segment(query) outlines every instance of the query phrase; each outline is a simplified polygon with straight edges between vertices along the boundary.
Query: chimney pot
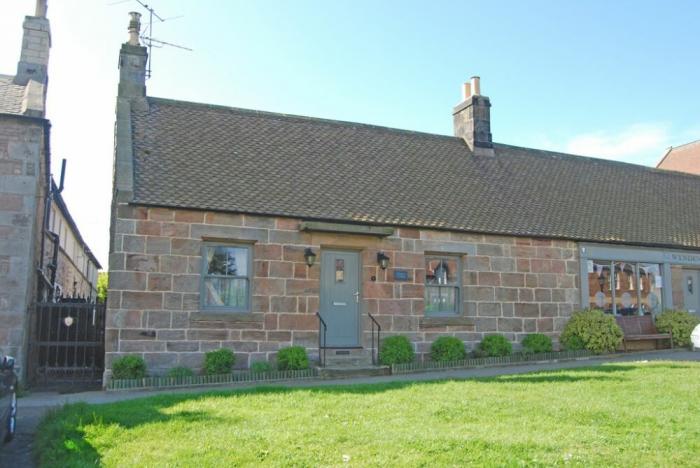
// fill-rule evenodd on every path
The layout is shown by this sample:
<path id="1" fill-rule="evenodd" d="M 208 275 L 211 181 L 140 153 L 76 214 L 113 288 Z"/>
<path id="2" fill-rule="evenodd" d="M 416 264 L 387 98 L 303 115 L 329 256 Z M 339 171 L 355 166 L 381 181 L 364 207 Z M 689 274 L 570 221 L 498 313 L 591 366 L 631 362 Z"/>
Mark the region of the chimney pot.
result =
<path id="1" fill-rule="evenodd" d="M 471 90 L 471 83 L 467 82 L 463 84 L 462 95 L 462 100 L 465 101 L 470 97 L 472 93 Z"/>
<path id="2" fill-rule="evenodd" d="M 132 46 L 139 46 L 140 44 L 139 40 L 140 28 L 140 20 L 141 14 L 137 12 L 130 12 L 130 20 L 128 28 L 129 36 L 128 44 Z"/>
<path id="3" fill-rule="evenodd" d="M 481 95 L 480 90 L 480 77 L 478 76 L 474 76 L 472 77 L 471 78 L 471 87 L 472 95 L 477 96 Z"/>
<path id="4" fill-rule="evenodd" d="M 36 17 L 45 18 L 46 18 L 47 14 L 47 0 L 37 0 L 36 2 L 35 15 Z"/>

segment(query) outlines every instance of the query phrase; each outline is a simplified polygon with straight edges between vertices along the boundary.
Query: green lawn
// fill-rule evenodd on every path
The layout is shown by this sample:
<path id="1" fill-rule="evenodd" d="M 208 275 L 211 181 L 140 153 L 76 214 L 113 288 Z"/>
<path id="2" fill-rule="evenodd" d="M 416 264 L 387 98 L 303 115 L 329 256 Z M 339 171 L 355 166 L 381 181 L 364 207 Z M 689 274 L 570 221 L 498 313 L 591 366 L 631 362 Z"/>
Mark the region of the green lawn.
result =
<path id="1" fill-rule="evenodd" d="M 613 365 L 474 380 L 421 382 L 303 389 L 265 388 L 194 395 L 167 395 L 105 405 L 71 405 L 49 416 L 41 425 L 36 448 L 42 466 L 210 466 L 231 466 L 261 464 L 278 466 L 381 465 L 403 466 L 488 465 L 536 465 L 697 466 L 700 459 L 700 363 L 658 362 Z"/>

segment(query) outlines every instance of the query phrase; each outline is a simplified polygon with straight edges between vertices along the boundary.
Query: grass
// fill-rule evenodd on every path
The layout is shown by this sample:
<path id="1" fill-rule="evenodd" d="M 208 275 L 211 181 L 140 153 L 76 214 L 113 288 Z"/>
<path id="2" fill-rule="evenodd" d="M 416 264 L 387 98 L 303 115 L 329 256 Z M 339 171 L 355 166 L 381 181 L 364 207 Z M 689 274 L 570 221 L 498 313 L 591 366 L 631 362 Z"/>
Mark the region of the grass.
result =
<path id="1" fill-rule="evenodd" d="M 511 466 L 563 465 L 578 466 L 696 466 L 700 452 L 700 363 L 657 362 L 612 365 L 481 379 L 291 389 L 266 387 L 240 391 L 166 395 L 103 405 L 72 404 L 49 415 L 40 426 L 35 446 L 40 466 L 236 466 L 247 465 L 300 466 L 379 465 L 402 466 L 486 465 Z"/>

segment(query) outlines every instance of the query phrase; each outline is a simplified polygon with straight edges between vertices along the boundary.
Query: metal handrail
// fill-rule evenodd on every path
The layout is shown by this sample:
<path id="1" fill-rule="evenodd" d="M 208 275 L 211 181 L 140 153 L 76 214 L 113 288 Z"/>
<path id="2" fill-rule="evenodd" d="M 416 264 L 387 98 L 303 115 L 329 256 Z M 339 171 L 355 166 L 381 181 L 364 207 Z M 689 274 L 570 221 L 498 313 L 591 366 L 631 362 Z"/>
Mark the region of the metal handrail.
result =
<path id="1" fill-rule="evenodd" d="M 326 358 L 326 343 L 327 325 L 321 316 L 319 312 L 316 312 L 316 316 L 318 317 L 319 321 L 319 346 L 318 344 L 320 366 L 325 368 Z M 323 326 L 323 334 L 322 332 L 322 328 Z"/>
<path id="2" fill-rule="evenodd" d="M 372 359 L 373 365 L 377 365 L 378 361 L 378 354 L 380 341 L 381 331 L 381 326 L 377 320 L 373 317 L 371 313 L 368 313 L 369 318 L 372 320 L 371 334 L 372 354 Z M 375 347 L 374 334 L 375 324 L 377 328 L 377 334 L 376 349 Z"/>

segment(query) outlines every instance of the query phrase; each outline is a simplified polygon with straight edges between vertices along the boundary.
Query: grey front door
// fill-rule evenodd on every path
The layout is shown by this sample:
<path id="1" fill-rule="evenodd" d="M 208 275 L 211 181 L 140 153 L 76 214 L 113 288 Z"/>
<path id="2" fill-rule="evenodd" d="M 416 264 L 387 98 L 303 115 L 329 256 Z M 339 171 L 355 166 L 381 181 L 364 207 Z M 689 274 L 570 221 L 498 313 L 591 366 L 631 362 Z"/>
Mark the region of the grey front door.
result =
<path id="1" fill-rule="evenodd" d="M 696 270 L 683 270 L 683 279 L 684 303 L 685 309 L 692 313 L 700 314 L 700 271 Z"/>
<path id="2" fill-rule="evenodd" d="M 358 252 L 327 250 L 323 250 L 321 256 L 321 282 L 320 313 L 327 325 L 326 346 L 331 347 L 353 347 L 359 345 L 359 304 L 360 300 L 359 283 L 359 256 Z"/>

